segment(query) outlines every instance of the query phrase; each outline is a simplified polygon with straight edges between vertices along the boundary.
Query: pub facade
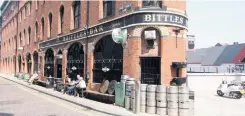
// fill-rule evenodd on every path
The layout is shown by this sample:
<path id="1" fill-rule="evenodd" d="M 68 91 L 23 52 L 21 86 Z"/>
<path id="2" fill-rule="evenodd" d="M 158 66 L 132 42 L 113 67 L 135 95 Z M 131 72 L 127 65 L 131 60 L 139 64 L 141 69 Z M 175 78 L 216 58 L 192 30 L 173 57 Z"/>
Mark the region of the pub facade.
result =
<path id="1" fill-rule="evenodd" d="M 40 71 L 44 77 L 53 76 L 51 77 L 63 78 L 67 75 L 76 74 L 83 76 L 90 90 L 98 90 L 103 80 L 113 80 L 120 81 L 122 75 L 127 75 L 147 84 L 160 84 L 169 85 L 172 77 L 186 77 L 186 70 L 185 66 L 179 64 L 185 64 L 186 38 L 188 19 L 185 10 L 185 1 L 140 1 L 100 1 L 45 1 L 45 3 L 38 3 L 34 0 L 30 6 L 38 5 L 38 8 L 32 11 L 32 18 L 28 19 L 33 23 L 34 27 L 30 39 L 36 40 L 32 43 L 22 46 L 24 50 L 18 49 L 17 54 L 13 58 L 17 61 L 14 63 L 16 72 L 24 72 L 32 74 L 36 71 Z M 112 35 L 112 30 L 118 28 L 127 31 L 127 35 L 126 42 L 122 44 L 114 42 Z M 17 33 L 17 43 L 22 42 L 21 35 Z M 22 29 L 16 31 L 21 33 Z M 27 27 L 27 33 L 30 31 Z M 24 4 L 27 5 L 29 1 Z"/>

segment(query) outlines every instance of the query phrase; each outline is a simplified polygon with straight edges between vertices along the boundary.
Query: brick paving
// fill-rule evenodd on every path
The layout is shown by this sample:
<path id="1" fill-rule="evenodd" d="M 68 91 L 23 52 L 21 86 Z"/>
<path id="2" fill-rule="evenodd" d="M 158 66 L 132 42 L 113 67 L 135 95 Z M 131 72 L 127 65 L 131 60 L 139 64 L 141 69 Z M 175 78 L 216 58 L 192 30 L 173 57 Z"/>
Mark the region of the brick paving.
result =
<path id="1" fill-rule="evenodd" d="M 41 115 L 44 116 L 52 115 L 59 116 L 78 116 L 76 115 L 82 116 L 81 112 L 87 115 L 95 115 L 106 116 L 110 115 L 123 116 L 134 116 L 135 114 L 121 107 L 115 106 L 111 104 L 106 104 L 99 102 L 83 98 L 75 97 L 67 95 L 65 95 L 52 89 L 47 89 L 43 87 L 36 85 L 30 85 L 23 81 L 24 80 L 19 80 L 12 75 L 6 74 L 0 74 L 0 77 L 7 79 L 11 81 L 16 82 L 11 84 L 10 83 L 11 87 L 6 87 L 5 86 L 4 91 L 9 94 L 4 95 L 6 99 L 7 98 L 11 98 L 17 100 L 18 100 L 18 98 L 22 96 L 22 101 L 25 103 L 21 105 L 29 106 L 30 110 L 25 108 L 25 107 L 18 109 L 13 109 L 19 111 L 20 115 L 20 116 L 25 115 L 22 113 L 29 112 L 35 114 L 30 116 L 40 116 L 32 112 L 38 109 L 39 110 L 40 108 L 40 112 L 46 113 Z M 51 107 L 56 105 L 54 103 L 50 103 L 46 100 L 38 97 L 40 95 L 52 96 L 56 98 L 60 98 L 58 103 L 66 102 L 62 104 L 77 105 L 73 107 L 77 110 L 81 113 L 73 114 L 77 111 L 72 111 L 60 108 L 53 107 Z M 14 86 L 16 83 L 21 84 L 23 86 L 27 87 L 28 89 L 32 89 L 31 93 L 36 93 L 37 95 L 35 96 L 30 93 L 24 92 L 23 90 L 19 90 L 19 88 Z M 149 114 L 141 113 L 138 115 L 145 116 L 149 116 Z M 10 108 L 9 110 L 4 110 L 12 113 L 16 113 Z M 1 92 L 0 95 L 3 96 L 4 92 Z M 80 109 L 76 109 L 76 108 L 80 106 Z M 12 92 L 14 91 L 19 91 L 17 92 Z M 16 106 L 21 106 L 17 104 Z M 42 105 L 37 105 L 37 104 L 41 104 Z M 36 107 L 31 107 L 31 106 L 35 106 Z M 1 109 L 1 105 L 0 103 L 0 107 Z M 2 112 L 1 110 L 0 108 L 0 112 Z M 68 114 L 65 112 L 69 112 Z M 7 86 L 9 85 L 4 85 Z M 10 97 L 7 96 L 12 96 Z M 28 97 L 33 97 L 31 98 Z"/>

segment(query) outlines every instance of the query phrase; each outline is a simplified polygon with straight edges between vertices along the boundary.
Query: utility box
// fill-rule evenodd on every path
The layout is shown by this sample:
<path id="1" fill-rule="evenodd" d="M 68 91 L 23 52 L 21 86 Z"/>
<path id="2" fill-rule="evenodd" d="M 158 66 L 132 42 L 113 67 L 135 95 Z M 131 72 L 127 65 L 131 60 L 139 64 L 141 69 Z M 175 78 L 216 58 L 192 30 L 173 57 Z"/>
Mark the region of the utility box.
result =
<path id="1" fill-rule="evenodd" d="M 115 85 L 115 104 L 119 106 L 124 107 L 125 92 L 125 83 L 119 82 Z"/>

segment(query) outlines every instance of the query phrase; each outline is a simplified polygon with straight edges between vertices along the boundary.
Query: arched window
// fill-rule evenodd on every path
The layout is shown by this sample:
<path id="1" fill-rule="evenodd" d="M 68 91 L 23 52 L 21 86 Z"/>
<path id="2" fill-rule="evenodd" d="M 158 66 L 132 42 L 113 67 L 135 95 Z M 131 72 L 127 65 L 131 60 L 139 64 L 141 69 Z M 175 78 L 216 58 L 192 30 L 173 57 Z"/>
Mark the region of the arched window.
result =
<path id="1" fill-rule="evenodd" d="M 26 32 L 24 28 L 23 40 L 24 38 L 24 44 L 23 47 L 25 45 L 26 39 Z"/>
<path id="2" fill-rule="evenodd" d="M 73 9 L 74 23 L 74 28 L 76 28 L 80 27 L 80 1 L 75 1 L 73 4 Z"/>
<path id="3" fill-rule="evenodd" d="M 97 83 L 101 83 L 105 78 L 110 81 L 113 80 L 115 80 L 119 82 L 122 74 L 123 56 L 123 49 L 121 44 L 118 44 L 113 41 L 111 35 L 109 35 L 104 37 L 96 43 L 94 53 L 94 60 L 93 77 L 93 81 Z M 108 71 L 107 71 L 103 69 L 108 69 Z"/>
<path id="4" fill-rule="evenodd" d="M 37 72 L 38 70 L 38 52 L 36 50 L 33 55 L 34 67 L 34 72 Z"/>
<path id="5" fill-rule="evenodd" d="M 63 5 L 61 6 L 59 12 L 60 10 L 60 32 L 63 33 L 64 19 L 63 21 L 64 11 L 64 6 Z"/>
<path id="6" fill-rule="evenodd" d="M 35 38 L 37 42 L 39 38 L 38 37 L 38 23 L 36 21 L 35 26 L 35 30 L 36 28 L 35 33 Z"/>
<path id="7" fill-rule="evenodd" d="M 114 15 L 115 11 L 115 1 L 111 1 L 107 0 L 108 1 L 103 1 L 103 13 L 104 17 L 106 17 Z"/>
<path id="8" fill-rule="evenodd" d="M 82 44 L 81 44 L 77 42 L 73 44 L 69 47 L 67 57 L 67 70 L 69 75 L 72 80 L 76 79 L 76 75 L 79 74 L 81 76 L 83 76 L 84 72 L 84 52 Z"/>
<path id="9" fill-rule="evenodd" d="M 49 13 L 49 37 L 51 37 L 52 27 L 52 13 Z"/>
<path id="10" fill-rule="evenodd" d="M 42 32 L 42 39 L 44 39 L 44 18 L 41 19 Z"/>
<path id="11" fill-rule="evenodd" d="M 45 73 L 44 71 L 44 76 L 48 77 L 51 76 L 53 77 L 53 73 L 54 63 L 54 57 L 53 50 L 52 49 L 48 49 L 45 54 L 45 65 L 44 69 Z"/>
<path id="12" fill-rule="evenodd" d="M 31 42 L 31 37 L 30 39 L 31 35 L 31 28 L 29 26 L 28 31 L 28 44 L 32 43 Z"/>
<path id="13" fill-rule="evenodd" d="M 20 45 L 18 46 L 22 46 L 22 36 L 20 32 L 19 37 Z"/>

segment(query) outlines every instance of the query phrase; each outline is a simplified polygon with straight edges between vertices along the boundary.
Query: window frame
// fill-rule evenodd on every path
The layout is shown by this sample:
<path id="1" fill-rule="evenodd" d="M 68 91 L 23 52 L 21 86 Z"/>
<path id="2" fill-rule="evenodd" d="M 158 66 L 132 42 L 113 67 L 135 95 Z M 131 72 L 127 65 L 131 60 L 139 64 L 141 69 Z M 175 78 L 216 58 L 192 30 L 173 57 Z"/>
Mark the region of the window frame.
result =
<path id="1" fill-rule="evenodd" d="M 74 24 L 74 29 L 78 28 L 82 25 L 80 25 L 81 15 L 81 10 L 80 12 L 81 6 L 81 2 L 79 1 L 75 1 L 73 7 L 73 14 L 74 18 L 73 16 Z"/>

